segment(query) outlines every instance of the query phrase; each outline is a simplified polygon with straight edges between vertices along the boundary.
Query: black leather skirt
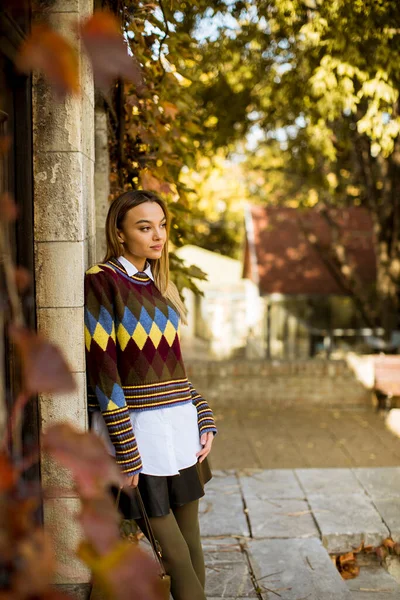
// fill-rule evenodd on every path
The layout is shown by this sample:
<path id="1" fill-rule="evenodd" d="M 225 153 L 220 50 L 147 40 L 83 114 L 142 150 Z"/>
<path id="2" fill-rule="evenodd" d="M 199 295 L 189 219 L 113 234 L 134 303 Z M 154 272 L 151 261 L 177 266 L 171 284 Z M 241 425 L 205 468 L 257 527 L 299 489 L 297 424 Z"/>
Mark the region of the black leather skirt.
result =
<path id="1" fill-rule="evenodd" d="M 198 463 L 188 468 L 181 470 L 178 475 L 170 476 L 156 476 L 140 474 L 138 487 L 147 513 L 149 517 L 156 517 L 168 515 L 170 510 L 198 499 L 204 496 L 204 485 L 213 477 L 206 457 L 202 463 Z M 119 509 L 124 519 L 140 519 L 141 515 L 133 490 L 120 492 Z M 114 487 L 111 491 L 115 497 L 118 491 Z"/>

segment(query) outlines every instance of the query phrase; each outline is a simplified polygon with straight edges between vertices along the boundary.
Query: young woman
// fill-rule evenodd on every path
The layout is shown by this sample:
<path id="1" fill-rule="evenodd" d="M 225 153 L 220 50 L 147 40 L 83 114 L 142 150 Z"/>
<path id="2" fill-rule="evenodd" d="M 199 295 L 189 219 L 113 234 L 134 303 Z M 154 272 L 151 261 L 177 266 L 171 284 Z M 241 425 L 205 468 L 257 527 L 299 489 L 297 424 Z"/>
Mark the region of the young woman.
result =
<path id="1" fill-rule="evenodd" d="M 179 342 L 180 322 L 185 322 L 185 310 L 175 286 L 169 280 L 168 244 L 169 216 L 164 202 L 154 193 L 142 191 L 128 191 L 111 203 L 106 222 L 107 253 L 103 263 L 88 270 L 85 279 L 85 337 L 89 388 L 88 399 L 93 430 L 104 439 L 126 477 L 128 487 L 139 487 L 155 536 L 162 548 L 164 566 L 171 579 L 171 592 L 174 600 L 204 600 L 205 571 L 198 521 L 198 501 L 204 494 L 203 486 L 211 477 L 206 458 L 210 451 L 216 429 L 212 411 L 206 402 L 187 379 Z M 140 513 L 132 495 L 124 495 L 121 507 L 126 518 L 135 518 L 140 526 Z"/>

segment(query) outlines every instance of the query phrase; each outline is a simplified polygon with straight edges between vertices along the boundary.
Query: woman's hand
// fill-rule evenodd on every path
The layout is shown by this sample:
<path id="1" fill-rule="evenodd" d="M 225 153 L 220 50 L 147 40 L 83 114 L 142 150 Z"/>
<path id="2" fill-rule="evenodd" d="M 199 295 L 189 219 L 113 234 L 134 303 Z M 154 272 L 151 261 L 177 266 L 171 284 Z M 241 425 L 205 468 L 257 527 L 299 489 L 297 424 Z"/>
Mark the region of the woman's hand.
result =
<path id="1" fill-rule="evenodd" d="M 214 437 L 214 433 L 212 432 L 208 432 L 201 435 L 200 442 L 203 447 L 196 455 L 198 458 L 200 463 L 204 460 L 209 453 L 210 453 Z"/>
<path id="2" fill-rule="evenodd" d="M 133 488 L 137 487 L 139 480 L 139 474 L 135 474 L 137 475 L 127 476 L 126 479 L 126 486 L 129 487 Z"/>

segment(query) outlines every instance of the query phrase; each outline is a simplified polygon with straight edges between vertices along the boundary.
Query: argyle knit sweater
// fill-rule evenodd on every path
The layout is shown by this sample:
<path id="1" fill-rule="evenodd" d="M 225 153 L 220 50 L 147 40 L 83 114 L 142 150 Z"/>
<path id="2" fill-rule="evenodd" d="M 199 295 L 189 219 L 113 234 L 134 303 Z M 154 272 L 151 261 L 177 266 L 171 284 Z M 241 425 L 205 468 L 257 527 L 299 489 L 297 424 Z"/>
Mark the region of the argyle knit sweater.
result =
<path id="1" fill-rule="evenodd" d="M 116 460 L 123 472 L 129 475 L 139 473 L 143 468 L 129 414 L 130 410 L 153 410 L 192 402 L 197 410 L 200 435 L 209 431 L 217 433 L 212 411 L 206 402 L 187 379 L 179 340 L 180 318 L 172 303 L 162 296 L 150 277 L 141 271 L 130 277 L 123 266 L 114 258 L 106 263 L 97 265 L 88 270 L 85 277 L 85 336 L 89 411 L 101 410 L 112 442 L 116 451 Z"/>

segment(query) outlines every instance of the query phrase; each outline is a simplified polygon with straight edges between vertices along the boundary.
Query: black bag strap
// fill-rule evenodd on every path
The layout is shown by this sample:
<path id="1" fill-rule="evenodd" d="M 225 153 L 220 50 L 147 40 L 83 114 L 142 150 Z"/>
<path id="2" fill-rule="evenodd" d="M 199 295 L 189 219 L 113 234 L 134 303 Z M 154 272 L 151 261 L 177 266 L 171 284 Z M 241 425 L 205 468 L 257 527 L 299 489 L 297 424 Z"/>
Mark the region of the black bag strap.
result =
<path id="1" fill-rule="evenodd" d="M 162 578 L 167 576 L 162 560 L 162 553 L 160 545 L 156 539 L 147 514 L 140 492 L 139 488 L 137 486 L 133 489 L 135 494 L 140 513 L 145 525 L 147 536 L 151 545 L 156 560 L 159 564 Z M 118 507 L 122 488 L 119 488 L 116 500 L 116 507 Z"/>

